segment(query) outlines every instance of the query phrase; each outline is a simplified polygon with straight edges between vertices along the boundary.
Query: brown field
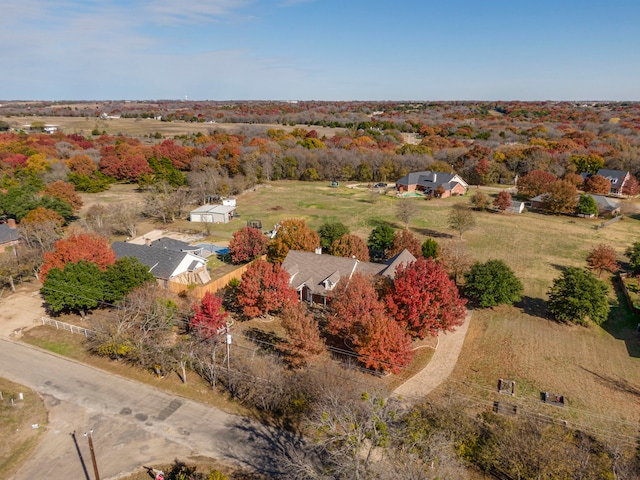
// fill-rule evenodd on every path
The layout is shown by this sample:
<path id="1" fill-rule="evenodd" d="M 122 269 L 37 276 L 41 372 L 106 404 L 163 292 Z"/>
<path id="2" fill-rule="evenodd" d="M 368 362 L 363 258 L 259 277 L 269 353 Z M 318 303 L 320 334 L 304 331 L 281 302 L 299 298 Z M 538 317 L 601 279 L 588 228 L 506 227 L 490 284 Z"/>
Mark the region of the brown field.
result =
<path id="1" fill-rule="evenodd" d="M 297 127 L 309 130 L 313 129 L 317 131 L 320 137 L 324 136 L 331 137 L 344 129 L 315 126 L 311 127 L 304 125 L 295 126 L 275 124 L 247 124 L 225 123 L 202 123 L 178 121 L 164 122 L 160 120 L 137 118 L 100 119 L 96 117 L 64 117 L 50 116 L 6 117 L 0 116 L 0 120 L 6 121 L 13 128 L 21 128 L 26 125 L 30 125 L 35 122 L 41 122 L 52 125 L 57 125 L 62 132 L 66 134 L 76 133 L 85 136 L 91 136 L 91 132 L 95 129 L 110 135 L 122 134 L 134 137 L 147 137 L 159 133 L 165 138 L 196 133 L 208 134 L 214 131 L 239 132 L 245 129 L 266 130 L 272 128 L 276 128 L 290 131 Z"/>

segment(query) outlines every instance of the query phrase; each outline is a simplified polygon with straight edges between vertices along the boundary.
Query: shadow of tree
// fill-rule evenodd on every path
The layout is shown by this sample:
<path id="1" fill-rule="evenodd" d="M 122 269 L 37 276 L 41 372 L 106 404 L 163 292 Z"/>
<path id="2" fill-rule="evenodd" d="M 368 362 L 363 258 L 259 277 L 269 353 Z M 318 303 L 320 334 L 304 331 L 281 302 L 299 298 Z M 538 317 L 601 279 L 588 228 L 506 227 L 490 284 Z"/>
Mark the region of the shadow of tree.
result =
<path id="1" fill-rule="evenodd" d="M 448 233 L 436 231 L 431 229 L 425 228 L 421 228 L 413 227 L 409 229 L 415 233 L 426 236 L 436 238 L 445 238 L 450 239 L 454 238 L 454 235 Z"/>
<path id="2" fill-rule="evenodd" d="M 314 478 L 321 469 L 321 464 L 317 455 L 313 448 L 305 442 L 303 437 L 298 433 L 274 428 L 238 417 L 232 424 L 238 438 L 234 440 L 251 448 L 233 449 L 226 452 L 229 457 L 250 467 L 257 472 L 270 478 Z M 235 443 L 228 442 L 229 446 Z"/>
<path id="3" fill-rule="evenodd" d="M 543 299 L 539 298 L 534 298 L 526 296 L 523 296 L 519 302 L 514 303 L 514 306 L 521 309 L 525 314 L 532 316 L 546 319 L 558 322 L 552 315 L 547 306 L 547 302 Z"/>
<path id="4" fill-rule="evenodd" d="M 246 338 L 256 344 L 263 351 L 275 353 L 280 353 L 278 346 L 283 344 L 286 340 L 274 332 L 272 331 L 265 331 L 255 327 L 251 327 L 243 334 Z"/>
<path id="5" fill-rule="evenodd" d="M 629 355 L 633 357 L 640 358 L 640 335 L 636 334 L 637 329 L 640 324 L 640 317 L 634 314 L 627 302 L 621 283 L 618 279 L 614 279 L 613 283 L 616 300 L 611 309 L 608 318 L 606 322 L 602 324 L 602 328 L 615 338 L 624 341 Z"/>
<path id="6" fill-rule="evenodd" d="M 553 268 L 561 272 L 563 272 L 568 268 L 566 267 L 568 266 L 551 263 L 549 265 Z"/>
<path id="7" fill-rule="evenodd" d="M 624 393 L 628 393 L 638 397 L 640 397 L 640 386 L 633 385 L 626 380 L 619 378 L 615 378 L 597 373 L 586 368 L 581 366 L 580 368 L 585 371 L 589 373 L 595 377 L 603 384 L 607 386 L 611 386 L 616 389 Z"/>

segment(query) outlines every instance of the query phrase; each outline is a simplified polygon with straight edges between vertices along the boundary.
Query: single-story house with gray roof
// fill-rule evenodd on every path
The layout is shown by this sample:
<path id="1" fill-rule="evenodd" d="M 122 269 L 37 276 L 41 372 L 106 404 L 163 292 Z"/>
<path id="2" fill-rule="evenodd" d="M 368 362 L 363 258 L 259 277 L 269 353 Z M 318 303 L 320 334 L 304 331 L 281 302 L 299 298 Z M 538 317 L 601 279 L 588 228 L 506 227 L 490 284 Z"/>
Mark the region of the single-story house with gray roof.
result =
<path id="1" fill-rule="evenodd" d="M 211 279 L 207 267 L 205 259 L 191 253 L 160 247 L 155 247 L 151 245 L 140 245 L 124 242 L 115 242 L 111 245 L 118 259 L 127 256 L 136 258 L 143 264 L 149 267 L 149 271 L 155 276 L 159 284 L 166 287 L 168 282 L 184 284 L 207 284 Z"/>
<path id="2" fill-rule="evenodd" d="M 14 219 L 8 219 L 7 223 L 0 223 L 0 253 L 2 253 L 9 247 L 18 244 L 20 239 L 20 235 L 18 230 Z"/>
<path id="3" fill-rule="evenodd" d="M 620 213 L 620 206 L 618 202 L 606 196 L 587 193 L 584 194 L 593 198 L 598 208 L 598 216 L 613 216 Z M 546 206 L 545 204 L 546 200 L 549 195 L 548 193 L 544 193 L 529 200 L 532 209 L 546 210 Z M 575 197 L 579 200 L 580 196 Z"/>
<path id="4" fill-rule="evenodd" d="M 299 292 L 300 300 L 319 303 L 326 305 L 326 298 L 340 281 L 349 279 L 355 272 L 372 276 L 381 275 L 393 279 L 398 265 L 411 263 L 417 259 L 406 249 L 384 263 L 363 262 L 353 258 L 322 254 L 320 250 L 316 253 L 290 250 L 282 264 L 282 268 L 290 275 L 290 286 Z"/>

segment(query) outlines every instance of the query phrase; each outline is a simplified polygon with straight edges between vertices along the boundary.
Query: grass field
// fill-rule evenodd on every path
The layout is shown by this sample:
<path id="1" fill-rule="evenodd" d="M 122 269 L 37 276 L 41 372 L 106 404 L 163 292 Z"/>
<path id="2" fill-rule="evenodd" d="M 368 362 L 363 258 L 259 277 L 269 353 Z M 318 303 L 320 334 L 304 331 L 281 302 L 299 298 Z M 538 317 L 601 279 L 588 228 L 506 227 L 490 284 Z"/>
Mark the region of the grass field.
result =
<path id="1" fill-rule="evenodd" d="M 640 338 L 634 332 L 639 319 L 631 313 L 620 294 L 611 287 L 611 319 L 601 327 L 580 327 L 557 323 L 549 317 L 546 308 L 546 293 L 554 280 L 566 266 L 586 266 L 585 258 L 590 249 L 600 243 L 610 244 L 619 254 L 620 261 L 625 261 L 624 250 L 640 236 L 640 220 L 631 216 L 602 229 L 594 228 L 602 221 L 527 212 L 518 216 L 476 211 L 477 227 L 463 235 L 462 243 L 475 260 L 501 259 L 509 265 L 524 284 L 524 300 L 515 306 L 475 311 L 467 340 L 451 383 L 443 389 L 489 404 L 495 397 L 494 391 L 499 378 L 515 380 L 518 386 L 516 401 L 523 403 L 529 411 L 545 415 L 555 415 L 578 424 L 588 423 L 608 431 L 633 430 L 640 419 Z M 378 222 L 386 222 L 398 228 L 402 227 L 394 214 L 398 201 L 414 201 L 419 211 L 409 224 L 411 229 L 422 241 L 430 235 L 440 242 L 458 242 L 457 235 L 447 227 L 447 214 L 452 204 L 469 200 L 465 198 L 426 201 L 420 198 L 398 199 L 391 195 L 372 196 L 366 188 L 331 188 L 327 185 L 282 181 L 238 197 L 238 210 L 242 216 L 239 222 L 216 226 L 214 236 L 225 240 L 248 219 L 260 219 L 266 229 L 284 218 L 303 217 L 313 229 L 328 221 L 342 221 L 355 233 L 365 238 Z M 540 403 L 540 392 L 551 391 L 565 396 L 568 405 L 561 410 Z"/>
<path id="2" fill-rule="evenodd" d="M 0 445 L 0 477 L 9 478 L 35 448 L 39 438 L 46 428 L 47 415 L 43 401 L 36 393 L 25 387 L 2 378 L 0 378 L 0 392 L 2 393 L 0 401 Z M 21 392 L 24 399 L 18 399 Z"/>
<path id="3" fill-rule="evenodd" d="M 501 259 L 509 265 L 524 284 L 524 299 L 515 306 L 475 311 L 461 356 L 450 382 L 437 392 L 442 395 L 458 395 L 483 409 L 499 398 L 495 392 L 498 378 L 516 380 L 517 396 L 506 400 L 520 405 L 522 411 L 540 415 L 558 417 L 578 425 L 588 425 L 599 433 L 636 433 L 640 417 L 640 339 L 635 330 L 639 319 L 632 314 L 617 291 L 611 287 L 612 310 L 609 321 L 601 327 L 580 327 L 558 323 L 549 317 L 546 308 L 546 292 L 565 266 L 586 266 L 585 258 L 591 248 L 600 243 L 610 244 L 625 262 L 624 252 L 640 235 L 640 220 L 633 215 L 602 229 L 594 228 L 602 221 L 525 212 L 519 216 L 475 211 L 477 227 L 465 233 L 461 242 L 475 260 Z M 274 182 L 238 196 L 238 213 L 242 216 L 226 225 L 214 225 L 211 240 L 229 240 L 233 232 L 252 219 L 261 220 L 265 231 L 285 218 L 304 218 L 314 230 L 327 221 L 341 221 L 365 240 L 374 226 L 382 222 L 402 228 L 394 211 L 399 201 L 415 202 L 417 211 L 409 226 L 421 241 L 431 236 L 440 242 L 459 242 L 456 234 L 447 227 L 447 214 L 453 203 L 470 201 L 465 198 L 426 201 L 422 198 L 398 199 L 393 194 L 379 195 L 357 186 L 332 188 L 326 183 L 291 182 Z M 541 404 L 540 392 L 549 391 L 565 396 L 568 405 L 563 408 Z M 202 229 L 201 225 L 180 221 L 169 227 L 178 229 Z M 631 210 L 638 205 L 626 200 Z"/>

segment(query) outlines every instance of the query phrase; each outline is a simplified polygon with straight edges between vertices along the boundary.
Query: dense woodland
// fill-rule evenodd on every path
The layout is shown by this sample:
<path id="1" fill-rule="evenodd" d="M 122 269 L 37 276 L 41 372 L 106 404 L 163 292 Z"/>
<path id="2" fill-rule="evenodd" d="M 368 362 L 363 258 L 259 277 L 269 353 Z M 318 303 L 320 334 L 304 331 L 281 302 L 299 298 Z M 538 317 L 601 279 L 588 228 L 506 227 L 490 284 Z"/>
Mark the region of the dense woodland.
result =
<path id="1" fill-rule="evenodd" d="M 509 183 L 533 170 L 547 171 L 557 177 L 605 168 L 630 171 L 635 175 L 640 174 L 640 106 L 635 103 L 475 103 L 455 102 L 416 103 L 234 102 L 126 102 L 82 105 L 6 103 L 0 109 L 5 126 L 29 124 L 29 115 L 72 115 L 98 118 L 102 115 L 144 118 L 159 118 L 163 121 L 214 122 L 239 124 L 234 135 L 217 131 L 213 122 L 209 134 L 199 134 L 168 139 L 157 138 L 155 146 L 141 139 L 104 136 L 97 128 L 89 138 L 80 138 L 72 132 L 47 136 L 32 136 L 28 142 L 24 136 L 4 134 L 0 149 L 6 174 L 36 153 L 42 154 L 53 169 L 48 176 L 63 180 L 70 174 L 81 189 L 97 188 L 90 180 L 97 175 L 128 182 L 151 182 L 163 179 L 176 186 L 187 184 L 200 193 L 234 193 L 261 181 L 284 179 L 361 181 L 393 181 L 410 171 L 432 169 L 457 172 L 470 184 Z M 320 137 L 314 127 L 336 127 L 333 135 Z M 96 167 L 86 164 L 86 158 L 70 161 L 81 155 L 88 157 Z M 30 171 L 37 170 L 37 157 L 30 162 Z M 277 125 L 299 127 L 283 129 Z"/>
<path id="2" fill-rule="evenodd" d="M 598 192 L 607 185 L 582 184 L 578 173 L 595 173 L 601 168 L 624 170 L 640 176 L 640 103 L 520 103 L 436 102 L 430 103 L 226 102 L 159 102 L 53 103 L 8 102 L 0 107 L 0 214 L 18 222 L 26 245 L 17 265 L 11 257 L 11 278 L 38 274 L 44 282 L 43 292 L 53 312 L 89 310 L 101 306 L 114 307 L 114 317 L 100 326 L 91 346 L 92 352 L 158 372 L 177 371 L 185 382 L 189 368 L 291 435 L 282 441 L 281 476 L 288 478 L 466 478 L 468 466 L 506 478 L 637 478 L 638 453 L 570 428 L 533 417 L 511 418 L 492 414 L 458 415 L 465 406 L 434 403 L 409 406 L 358 382 L 339 367 L 309 368 L 334 337 L 353 346 L 368 369 L 378 372 L 399 371 L 410 359 L 409 342 L 460 325 L 466 300 L 458 298 L 458 272 L 447 267 L 447 259 L 459 268 L 463 259 L 454 252 L 439 251 L 437 242 L 420 244 L 406 232 L 374 230 L 367 243 L 328 223 L 299 243 L 282 235 L 268 245 L 263 235 L 244 228 L 231 241 L 232 257 L 239 264 L 266 252 L 274 263 L 258 261 L 221 297 L 207 296 L 199 302 L 163 295 L 149 285 L 149 273 L 137 263 L 117 261 L 103 236 L 115 233 L 134 237 L 140 213 L 165 224 L 183 216 L 190 207 L 273 180 L 391 182 L 414 170 L 456 171 L 470 184 L 518 184 L 517 194 L 526 199 L 543 192 L 567 191 L 574 200 L 577 189 Z M 310 312 L 298 307 L 279 264 L 289 248 L 311 250 L 320 244 L 332 254 L 382 261 L 406 247 L 420 260 L 401 270 L 394 285 L 374 283 L 359 277 L 335 290 L 329 311 Z M 163 138 L 162 134 L 140 137 L 104 134 L 97 125 L 89 137 L 72 132 L 44 133 L 42 122 L 30 122 L 29 115 L 83 116 L 96 119 L 104 115 L 171 121 L 211 122 L 209 132 Z M 231 373 L 224 368 L 224 346 L 218 334 L 231 313 L 238 319 L 278 314 L 289 339 L 255 361 L 239 361 Z M 504 264 L 476 264 L 467 266 L 467 295 L 484 307 L 515 302 L 523 288 Z M 141 211 L 127 205 L 115 212 L 94 206 L 83 215 L 83 226 L 90 234 L 74 232 L 61 240 L 83 206 L 78 192 L 100 192 L 116 182 L 137 183 L 146 200 Z M 471 215 L 466 209 L 451 212 L 450 226 L 462 236 Z M 72 278 L 91 290 L 82 298 L 65 287 Z M 606 252 L 592 253 L 591 266 L 607 271 Z M 575 284 L 573 277 L 554 286 L 559 300 L 573 294 L 563 287 Z M 426 307 L 447 302 L 447 312 L 414 311 L 416 304 Z M 435 274 L 427 288 L 419 290 L 415 279 Z M 595 286 L 594 298 L 606 298 L 592 274 L 586 280 Z M 488 288 L 483 278 L 502 278 L 505 284 Z M 238 124 L 232 133 L 214 122 Z M 317 442 L 300 446 L 302 434 Z M 412 212 L 397 212 L 407 225 Z M 625 194 L 638 195 L 636 181 Z M 449 301 L 428 297 L 435 291 Z M 30 124 L 29 133 L 14 126 Z M 592 311 L 583 314 L 598 324 Z M 564 275 L 584 275 L 577 269 Z M 474 206 L 482 209 L 476 193 Z"/>

